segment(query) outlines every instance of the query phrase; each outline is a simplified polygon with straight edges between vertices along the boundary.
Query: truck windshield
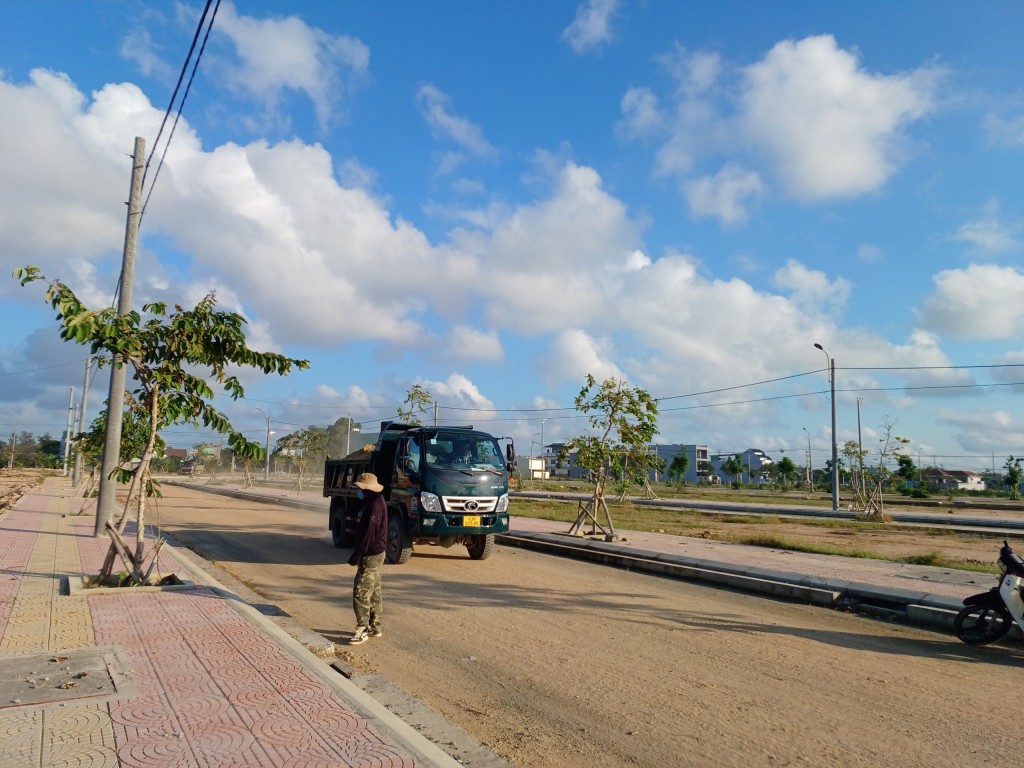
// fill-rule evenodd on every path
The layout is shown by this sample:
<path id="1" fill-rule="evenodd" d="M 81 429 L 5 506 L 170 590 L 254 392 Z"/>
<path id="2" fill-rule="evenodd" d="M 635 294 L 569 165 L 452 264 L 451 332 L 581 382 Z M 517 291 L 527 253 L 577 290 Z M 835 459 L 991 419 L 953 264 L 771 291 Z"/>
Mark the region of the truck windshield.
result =
<path id="1" fill-rule="evenodd" d="M 442 432 L 426 438 L 426 463 L 428 467 L 440 468 L 489 470 L 503 472 L 504 464 L 498 445 L 493 438 L 481 435 L 446 434 Z"/>

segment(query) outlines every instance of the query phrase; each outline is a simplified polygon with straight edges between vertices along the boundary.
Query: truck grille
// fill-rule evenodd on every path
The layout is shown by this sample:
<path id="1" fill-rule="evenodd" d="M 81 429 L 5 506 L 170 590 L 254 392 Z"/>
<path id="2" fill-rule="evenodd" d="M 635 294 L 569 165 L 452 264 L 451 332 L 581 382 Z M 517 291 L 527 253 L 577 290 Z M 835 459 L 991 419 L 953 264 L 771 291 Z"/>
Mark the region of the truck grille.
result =
<path id="1" fill-rule="evenodd" d="M 498 499 L 497 497 L 449 497 L 447 496 L 443 498 L 444 508 L 446 512 L 460 512 L 470 514 L 470 515 L 491 513 L 495 511 Z"/>

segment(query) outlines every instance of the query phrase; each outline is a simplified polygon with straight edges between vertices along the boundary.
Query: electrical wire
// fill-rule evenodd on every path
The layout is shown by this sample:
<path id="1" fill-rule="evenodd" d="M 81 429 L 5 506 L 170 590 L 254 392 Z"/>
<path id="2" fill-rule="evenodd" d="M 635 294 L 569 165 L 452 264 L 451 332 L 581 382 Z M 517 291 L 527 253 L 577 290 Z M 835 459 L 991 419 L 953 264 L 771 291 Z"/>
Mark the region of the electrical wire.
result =
<path id="1" fill-rule="evenodd" d="M 144 216 L 171 143 L 192 85 L 196 73 L 214 23 L 221 0 L 217 0 L 198 53 L 195 58 L 191 73 L 162 153 L 150 187 L 140 213 L 140 226 L 142 216 Z M 192 42 L 190 49 L 174 92 L 176 94 L 189 60 L 195 47 L 195 43 L 201 29 L 212 0 L 208 0 Z M 171 108 L 169 106 L 147 163 L 143 178 L 143 188 L 145 185 L 146 174 L 155 151 Z M 173 105 L 174 95 L 170 104 Z"/>

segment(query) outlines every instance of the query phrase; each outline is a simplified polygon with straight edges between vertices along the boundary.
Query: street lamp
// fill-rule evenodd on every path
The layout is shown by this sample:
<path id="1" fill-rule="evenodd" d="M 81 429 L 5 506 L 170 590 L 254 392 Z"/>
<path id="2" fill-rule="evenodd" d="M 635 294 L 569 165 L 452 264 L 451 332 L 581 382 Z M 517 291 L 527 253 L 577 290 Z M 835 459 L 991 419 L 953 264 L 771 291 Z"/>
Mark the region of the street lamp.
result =
<path id="1" fill-rule="evenodd" d="M 813 477 L 813 469 L 810 437 L 809 432 L 806 427 L 802 427 L 802 430 L 807 434 L 808 446 L 807 454 L 808 462 L 808 482 L 811 489 L 813 490 L 814 486 Z"/>
<path id="2" fill-rule="evenodd" d="M 255 408 L 266 416 L 266 437 L 265 460 L 264 474 L 265 482 L 269 482 L 270 460 L 270 452 L 271 420 L 270 414 L 264 410 L 258 407 Z"/>
<path id="3" fill-rule="evenodd" d="M 545 478 L 546 472 L 546 459 L 544 441 L 544 426 L 546 419 L 541 418 L 541 424 L 540 437 L 541 439 L 540 450 L 542 462 L 541 477 L 542 482 Z"/>
<path id="4" fill-rule="evenodd" d="M 349 413 L 347 421 L 348 427 L 346 435 L 346 443 L 345 456 L 348 456 L 351 452 L 350 442 L 352 433 L 354 432 L 358 434 L 361 433 L 361 424 L 353 424 L 351 417 Z"/>
<path id="5" fill-rule="evenodd" d="M 838 455 L 836 439 L 836 411 L 835 388 L 835 361 L 819 343 L 815 343 L 814 347 L 820 350 L 825 354 L 828 365 L 831 399 L 831 421 L 832 463 L 831 467 L 832 485 L 832 508 L 835 512 L 839 509 L 838 498 Z"/>

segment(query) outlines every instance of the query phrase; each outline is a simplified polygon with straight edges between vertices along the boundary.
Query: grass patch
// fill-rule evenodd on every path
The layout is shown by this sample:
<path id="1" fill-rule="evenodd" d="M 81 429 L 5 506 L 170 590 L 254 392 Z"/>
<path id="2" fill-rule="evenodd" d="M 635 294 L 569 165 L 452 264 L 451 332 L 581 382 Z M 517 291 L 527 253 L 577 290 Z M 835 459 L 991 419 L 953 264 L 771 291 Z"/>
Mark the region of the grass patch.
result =
<path id="1" fill-rule="evenodd" d="M 731 538 L 734 543 L 799 552 L 867 559 L 876 559 L 883 560 L 887 558 L 881 554 L 867 550 L 851 549 L 827 545 L 808 544 L 775 536 L 764 535 Z"/>
<path id="2" fill-rule="evenodd" d="M 933 552 L 926 554 L 897 558 L 896 561 L 910 564 L 923 565 L 952 569 L 995 574 L 1000 572 L 995 564 L 979 562 L 979 561 L 950 558 L 938 552 Z"/>

